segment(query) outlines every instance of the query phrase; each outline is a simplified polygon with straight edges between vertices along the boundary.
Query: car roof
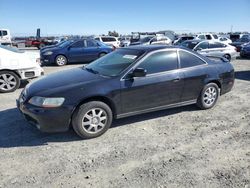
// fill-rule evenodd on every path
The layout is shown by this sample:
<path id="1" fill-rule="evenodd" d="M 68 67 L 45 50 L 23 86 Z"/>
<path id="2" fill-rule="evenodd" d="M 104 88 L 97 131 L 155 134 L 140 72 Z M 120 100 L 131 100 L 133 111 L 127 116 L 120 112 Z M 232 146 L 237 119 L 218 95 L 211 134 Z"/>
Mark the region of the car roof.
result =
<path id="1" fill-rule="evenodd" d="M 121 48 L 122 49 L 131 49 L 138 50 L 142 50 L 146 52 L 148 52 L 164 49 L 186 49 L 186 48 L 179 46 L 175 46 L 159 45 L 135 45 L 137 46 L 132 46 Z"/>

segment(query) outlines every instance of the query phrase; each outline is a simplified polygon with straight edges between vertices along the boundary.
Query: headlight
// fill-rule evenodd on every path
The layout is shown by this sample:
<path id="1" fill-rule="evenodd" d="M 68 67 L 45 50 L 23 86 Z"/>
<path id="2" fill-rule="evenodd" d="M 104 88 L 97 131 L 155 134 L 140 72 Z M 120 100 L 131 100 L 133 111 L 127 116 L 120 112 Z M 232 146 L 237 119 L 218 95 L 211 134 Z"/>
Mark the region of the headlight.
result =
<path id="1" fill-rule="evenodd" d="M 43 54 L 44 55 L 52 55 L 54 53 L 52 51 L 48 51 Z"/>
<path id="2" fill-rule="evenodd" d="M 34 96 L 36 97 L 32 97 L 29 101 L 29 103 L 35 106 L 44 107 L 50 108 L 57 107 L 61 106 L 63 103 L 65 99 L 63 98 L 50 98 L 42 97 Z"/>

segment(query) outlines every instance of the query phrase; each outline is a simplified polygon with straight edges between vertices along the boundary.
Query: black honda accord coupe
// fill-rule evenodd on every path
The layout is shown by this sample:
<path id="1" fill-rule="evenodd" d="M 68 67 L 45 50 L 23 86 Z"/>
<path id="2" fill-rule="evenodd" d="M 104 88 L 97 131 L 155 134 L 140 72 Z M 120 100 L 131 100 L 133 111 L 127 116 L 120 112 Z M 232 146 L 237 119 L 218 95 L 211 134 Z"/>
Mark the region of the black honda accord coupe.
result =
<path id="1" fill-rule="evenodd" d="M 17 106 L 24 115 L 25 118 L 40 130 L 46 132 L 59 132 L 66 131 L 72 126 L 76 133 L 83 138 L 91 138 L 96 137 L 104 133 L 109 128 L 112 123 L 113 119 L 121 118 L 138 114 L 186 105 L 195 104 L 202 109 L 208 109 L 213 107 L 216 103 L 219 96 L 228 92 L 232 89 L 234 82 L 234 69 L 230 62 L 223 58 L 205 57 L 187 49 L 181 47 L 165 46 L 137 46 L 119 49 L 85 66 L 52 74 L 38 80 L 26 86 L 17 100 Z"/>

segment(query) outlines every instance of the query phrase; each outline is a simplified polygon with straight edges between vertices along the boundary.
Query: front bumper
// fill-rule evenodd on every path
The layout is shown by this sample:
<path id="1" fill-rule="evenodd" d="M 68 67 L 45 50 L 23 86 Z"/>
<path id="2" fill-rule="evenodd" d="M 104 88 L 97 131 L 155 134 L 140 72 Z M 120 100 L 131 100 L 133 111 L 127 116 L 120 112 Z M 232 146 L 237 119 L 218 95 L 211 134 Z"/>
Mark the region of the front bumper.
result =
<path id="1" fill-rule="evenodd" d="M 23 115 L 26 120 L 32 125 L 39 129 L 40 131 L 45 132 L 64 132 L 68 130 L 70 126 L 71 118 L 71 114 L 74 108 L 62 106 L 57 108 L 43 108 L 34 106 L 30 104 L 23 98 L 22 93 L 21 96 L 16 101 L 17 107 Z"/>
<path id="2" fill-rule="evenodd" d="M 17 70 L 17 71 L 19 74 L 22 80 L 25 80 L 33 78 L 39 77 L 43 75 L 44 75 L 44 70 L 40 67 L 37 67 L 29 69 L 25 69 Z"/>
<path id="3" fill-rule="evenodd" d="M 40 60 L 41 66 L 51 65 L 51 64 L 55 63 L 54 58 L 53 56 L 45 56 L 41 54 L 40 55 Z"/>

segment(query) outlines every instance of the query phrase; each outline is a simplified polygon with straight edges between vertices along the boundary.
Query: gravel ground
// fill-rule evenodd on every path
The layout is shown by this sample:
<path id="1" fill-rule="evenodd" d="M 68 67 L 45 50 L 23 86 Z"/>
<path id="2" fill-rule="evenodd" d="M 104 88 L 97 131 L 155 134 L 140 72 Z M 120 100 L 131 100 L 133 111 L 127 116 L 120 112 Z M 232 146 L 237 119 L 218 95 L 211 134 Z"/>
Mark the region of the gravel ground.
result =
<path id="1" fill-rule="evenodd" d="M 200 110 L 194 105 L 156 112 L 118 120 L 113 125 L 103 136 L 88 140 L 81 140 L 73 131 L 57 134 L 45 134 L 28 125 L 16 108 L 15 100 L 21 92 L 21 88 L 12 94 L 0 94 L 0 187 L 221 187 L 250 187 L 250 60 L 237 60 L 233 61 L 236 71 L 236 81 L 232 92 L 220 97 L 217 105 L 212 109 L 204 111 Z M 64 69 L 80 66 L 80 64 L 62 67 L 44 67 L 46 74 Z"/>

